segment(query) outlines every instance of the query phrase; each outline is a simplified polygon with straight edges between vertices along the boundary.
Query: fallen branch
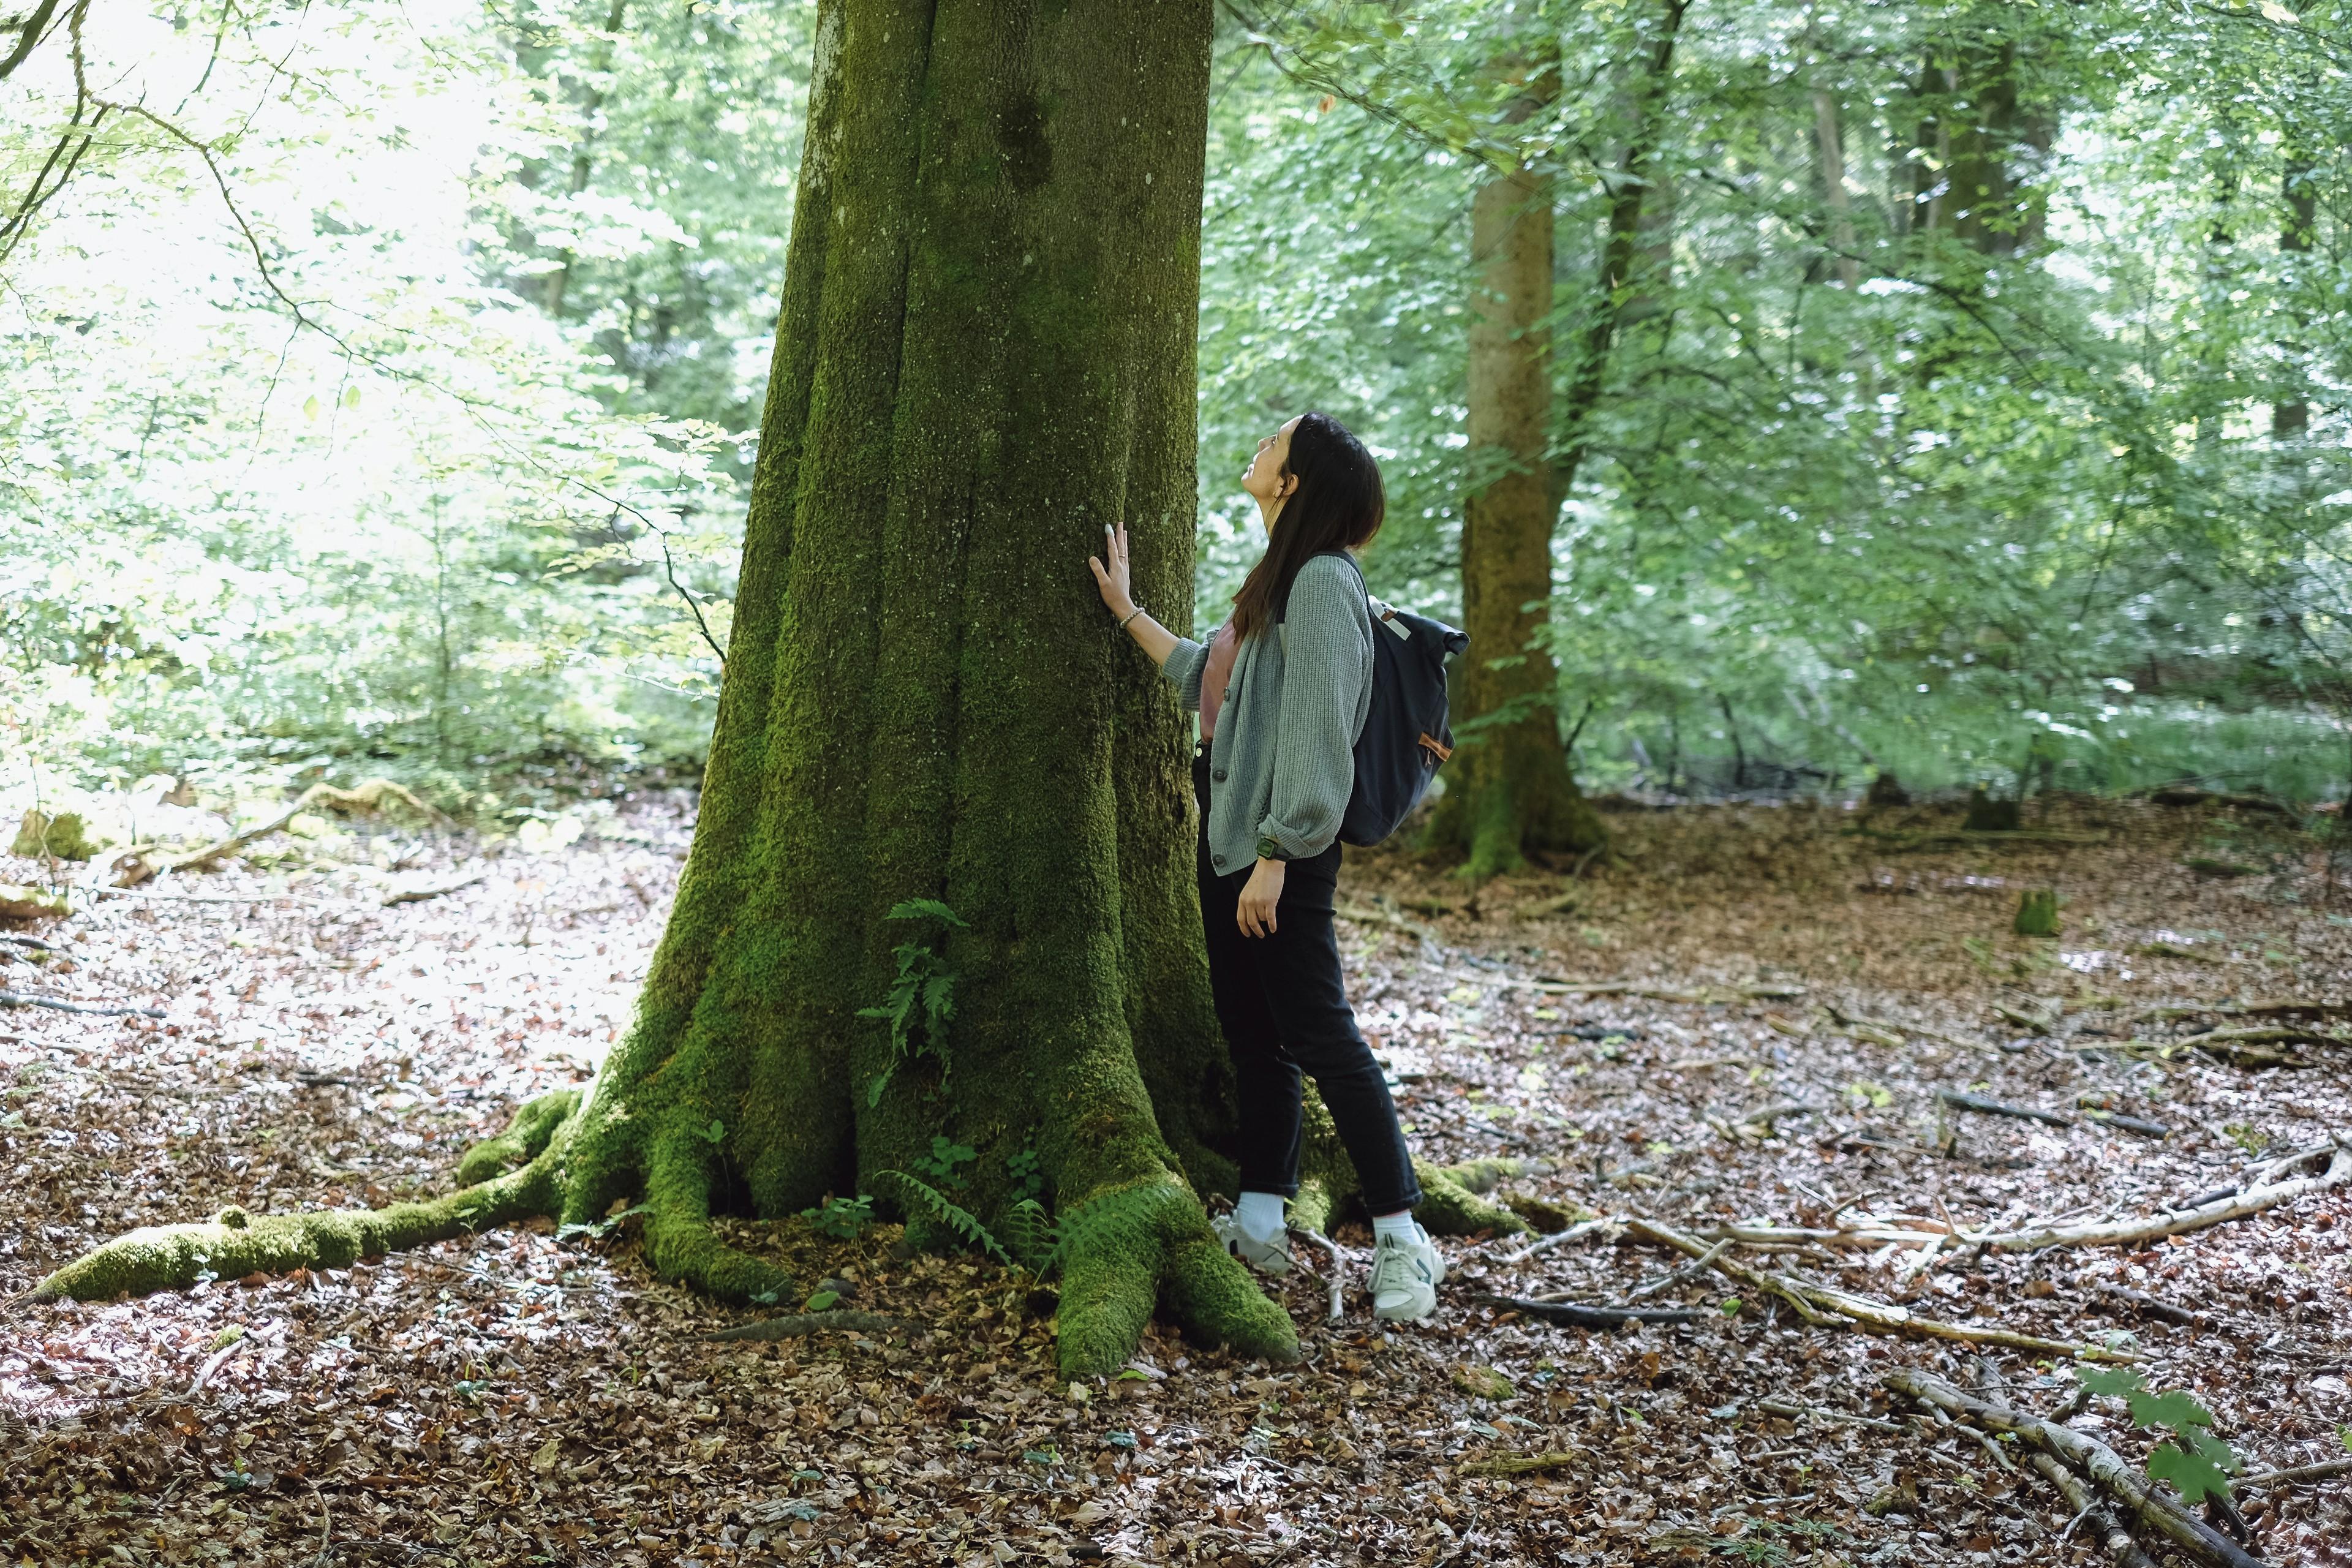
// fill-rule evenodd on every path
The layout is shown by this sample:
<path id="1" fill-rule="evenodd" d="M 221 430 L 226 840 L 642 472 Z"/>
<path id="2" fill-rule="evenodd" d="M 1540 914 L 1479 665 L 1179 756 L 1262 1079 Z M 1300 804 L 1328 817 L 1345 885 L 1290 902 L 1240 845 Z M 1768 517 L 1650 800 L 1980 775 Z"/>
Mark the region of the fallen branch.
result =
<path id="1" fill-rule="evenodd" d="M 1581 1222 L 1538 1240 L 1497 1260 L 1497 1266 L 1507 1266 L 1521 1262 L 1538 1254 L 1579 1239 L 1596 1231 L 1622 1222 L 1603 1216 Z"/>
<path id="2" fill-rule="evenodd" d="M 2169 1135 L 2170 1128 L 2166 1124 L 2096 1107 L 2084 1107 L 2080 1113 L 2084 1121 L 2146 1137 L 2162 1139 Z"/>
<path id="3" fill-rule="evenodd" d="M 2154 1485 L 2103 1444 L 2071 1427 L 2052 1424 L 1971 1396 L 1939 1376 L 1903 1368 L 1888 1375 L 1886 1386 L 1928 1406 L 1995 1433 L 2011 1433 L 2079 1473 L 2122 1506 L 2127 1521 L 2164 1538 L 2192 1559 L 2211 1568 L 2263 1568 L 2263 1564 L 2228 1536 L 2183 1511 L 2154 1489 Z"/>
<path id="4" fill-rule="evenodd" d="M 0 991 L 0 1006 L 35 1006 L 72 1013 L 106 1016 L 135 1016 L 161 1019 L 166 1016 L 161 1009 L 76 1003 L 66 999 Z"/>
<path id="5" fill-rule="evenodd" d="M 1939 1102 L 1959 1110 L 2025 1120 L 2059 1127 L 2074 1127 L 2085 1121 L 2153 1138 L 2168 1137 L 2170 1130 L 2165 1124 L 2099 1108 L 2084 1107 L 2075 1115 L 2013 1105 L 1963 1091 L 1938 1089 L 1935 1096 Z"/>
<path id="6" fill-rule="evenodd" d="M 1792 1419 L 1807 1416 L 1833 1423 L 1851 1425 L 1898 1434 L 1906 1433 L 1907 1429 L 1897 1423 L 1821 1407 L 1800 1405 L 1792 1402 L 1769 1399 L 1758 1401 L 1753 1408 L 1762 1412 Z"/>
<path id="7" fill-rule="evenodd" d="M 2175 1040 L 2161 1043 L 2176 1049 L 2208 1049 L 2271 1044 L 2316 1044 L 2352 1048 L 2352 1040 L 2316 1030 L 2284 1026 L 2217 1029 Z"/>
<path id="8" fill-rule="evenodd" d="M 2159 1021 L 2195 1016 L 2269 1016 L 2299 1014 L 2325 1016 L 2352 1015 L 2352 1003 L 2276 999 L 2233 1004 L 2218 1004 L 2196 1005 L 2166 1005 L 2143 1009 L 2132 1015 L 2134 1021 Z"/>
<path id="9" fill-rule="evenodd" d="M 2142 1315 L 2183 1326 L 2196 1326 L 2200 1320 L 2196 1313 L 2165 1301 L 2144 1291 L 2111 1282 L 2099 1286 L 2100 1293 L 2128 1304 Z"/>
<path id="10" fill-rule="evenodd" d="M 1502 1456 L 1465 1462 L 1458 1472 L 1465 1476 L 1502 1477 L 1507 1478 L 1528 1475 L 1568 1467 L 1577 1463 L 1587 1456 L 1570 1451 L 1552 1450 L 1531 1456 Z"/>
<path id="11" fill-rule="evenodd" d="M 457 892 L 478 884 L 487 879 L 488 872 L 479 872 L 457 882 L 439 887 L 414 889 L 390 894 L 382 899 L 381 907 L 391 908 L 434 900 Z"/>
<path id="12" fill-rule="evenodd" d="M 1487 1294 L 1475 1298 L 1480 1304 L 1558 1324 L 1591 1329 L 1614 1329 L 1632 1323 L 1685 1323 L 1703 1321 L 1713 1314 L 1704 1310 L 1592 1306 L 1563 1301 L 1549 1301 Z"/>
<path id="13" fill-rule="evenodd" d="M 885 1314 L 851 1310 L 787 1315 L 744 1324 L 695 1337 L 706 1342 L 783 1340 L 828 1330 L 877 1334 L 901 1327 L 903 1320 Z"/>
<path id="14" fill-rule="evenodd" d="M 1435 942 L 1435 933 L 1432 929 L 1419 922 L 1383 911 L 1353 905 L 1339 904 L 1334 907 L 1333 913 L 1336 918 L 1356 923 L 1382 925 L 1412 934 L 1425 942 Z"/>
<path id="15" fill-rule="evenodd" d="M 1338 1244 L 1318 1231 L 1310 1230 L 1301 1233 L 1328 1254 L 1332 1265 L 1328 1284 L 1328 1321 L 1338 1322 L 1343 1315 L 1345 1264 Z"/>
<path id="16" fill-rule="evenodd" d="M 1891 1041 L 1882 1038 L 1873 1043 L 1900 1045 L 1904 1036 L 1914 1036 L 1958 1048 L 1989 1052 L 1996 1048 L 1983 1042 L 1965 1039 L 1928 1027 L 1866 1017 L 1846 1012 L 1833 1003 L 1825 1006 L 1832 1021 L 1851 1032 L 1864 1028 L 1879 1035 L 1896 1037 Z"/>
<path id="17" fill-rule="evenodd" d="M 2072 1116 L 2034 1108 L 2012 1105 L 1965 1091 L 1939 1089 L 1934 1096 L 1938 1101 L 1954 1109 L 1981 1114 L 1995 1115 L 2033 1121 L 2058 1127 L 2073 1127 L 2076 1120 Z"/>
<path id="18" fill-rule="evenodd" d="M 1643 1300 L 1659 1293 L 1698 1273 L 1706 1271 L 1723 1250 L 1734 1244 L 1728 1239 L 1717 1240 L 1707 1253 L 1676 1267 L 1660 1279 L 1636 1288 L 1628 1294 L 1628 1301 Z"/>
<path id="19" fill-rule="evenodd" d="M 2268 1471 L 2245 1477 L 2232 1484 L 2239 1489 L 2302 1484 L 2352 1473 L 2352 1458 Z"/>
<path id="20" fill-rule="evenodd" d="M 1750 1290 L 1780 1300 L 1813 1326 L 1855 1326 L 1868 1331 L 2031 1351 L 2048 1355 L 2115 1362 L 2137 1361 L 2137 1355 L 2100 1346 L 2063 1342 L 2008 1331 L 1948 1323 L 1918 1316 L 1907 1309 L 1771 1270 L 1752 1268 L 1718 1255 L 1709 1263 L 1713 1269 Z M 1627 1222 L 1628 1232 L 1699 1258 L 1708 1251 L 1700 1241 L 1657 1222 L 1637 1219 Z"/>
<path id="21" fill-rule="evenodd" d="M 2352 1182 L 2352 1141 L 2340 1137 L 2333 1142 L 2295 1152 L 2265 1167 L 2252 1184 L 2236 1193 L 2152 1216 L 2077 1226 L 2044 1226 L 2004 1232 L 1960 1232 L 1957 1238 L 1967 1244 L 2013 1252 L 2035 1251 L 2055 1247 L 2133 1247 L 2250 1216 L 2299 1198 Z M 2325 1155 L 2331 1157 L 2326 1170 L 2316 1175 L 2285 1180 L 2286 1173 Z"/>
<path id="22" fill-rule="evenodd" d="M 1882 843 L 1891 850 L 1917 849 L 1991 844 L 2042 845 L 2072 847 L 2096 847 L 2109 842 L 2107 835 L 2032 829 L 1910 831 L 1884 830 L 1857 826 L 1847 831 Z"/>
<path id="23" fill-rule="evenodd" d="M 285 828 L 299 816 L 317 803 L 345 810 L 379 810 L 386 795 L 400 800 L 425 816 L 446 821 L 446 817 L 399 784 L 384 779 L 371 779 L 348 791 L 320 782 L 309 787 L 278 816 L 185 855 L 163 859 L 159 868 L 173 871 L 197 869 L 205 868 Z"/>
<path id="24" fill-rule="evenodd" d="M 2088 1526 L 2120 1568 L 2157 1568 L 2154 1561 L 2135 1543 L 2126 1529 L 2104 1507 L 2086 1483 L 2061 1461 L 2048 1453 L 2037 1452 L 2028 1456 L 2029 1463 L 2055 1487 L 2074 1512 L 2074 1521 L 2063 1533 L 2070 1533 L 2078 1526 Z"/>

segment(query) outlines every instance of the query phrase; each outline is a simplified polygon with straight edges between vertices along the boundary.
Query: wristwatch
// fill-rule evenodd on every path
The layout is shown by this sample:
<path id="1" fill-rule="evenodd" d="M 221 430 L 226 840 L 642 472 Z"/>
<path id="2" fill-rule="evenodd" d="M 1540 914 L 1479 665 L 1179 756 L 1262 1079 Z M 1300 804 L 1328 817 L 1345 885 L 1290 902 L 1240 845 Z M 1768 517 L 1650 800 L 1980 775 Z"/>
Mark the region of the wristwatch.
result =
<path id="1" fill-rule="evenodd" d="M 1276 840 L 1269 837 L 1262 837 L 1257 840 L 1255 852 L 1258 858 L 1286 861 L 1288 858 Z"/>

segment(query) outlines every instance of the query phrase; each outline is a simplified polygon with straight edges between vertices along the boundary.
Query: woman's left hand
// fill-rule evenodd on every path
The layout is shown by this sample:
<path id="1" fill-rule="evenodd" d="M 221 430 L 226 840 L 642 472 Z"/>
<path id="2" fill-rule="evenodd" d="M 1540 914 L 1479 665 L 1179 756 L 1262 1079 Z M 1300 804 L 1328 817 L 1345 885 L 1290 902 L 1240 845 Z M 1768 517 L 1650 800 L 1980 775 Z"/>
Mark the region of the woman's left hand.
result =
<path id="1" fill-rule="evenodd" d="M 1276 930 L 1276 912 L 1285 879 L 1285 861 L 1262 858 L 1255 861 L 1253 871 L 1239 898 L 1237 917 L 1240 931 L 1246 936 L 1270 936 Z"/>

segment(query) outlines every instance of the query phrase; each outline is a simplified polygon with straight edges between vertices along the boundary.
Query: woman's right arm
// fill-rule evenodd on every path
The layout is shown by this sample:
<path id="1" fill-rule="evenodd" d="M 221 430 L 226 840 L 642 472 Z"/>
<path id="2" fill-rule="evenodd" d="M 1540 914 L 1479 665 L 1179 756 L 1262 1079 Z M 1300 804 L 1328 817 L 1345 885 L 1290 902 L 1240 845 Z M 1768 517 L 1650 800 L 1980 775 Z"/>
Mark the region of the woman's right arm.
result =
<path id="1" fill-rule="evenodd" d="M 1134 605 L 1130 592 L 1130 577 L 1126 529 L 1106 525 L 1106 552 L 1110 560 L 1107 566 L 1100 558 L 1088 557 L 1106 606 L 1122 622 L 1130 637 L 1176 685 L 1183 707 L 1198 709 L 1200 687 L 1209 651 L 1204 644 L 1176 636 Z"/>

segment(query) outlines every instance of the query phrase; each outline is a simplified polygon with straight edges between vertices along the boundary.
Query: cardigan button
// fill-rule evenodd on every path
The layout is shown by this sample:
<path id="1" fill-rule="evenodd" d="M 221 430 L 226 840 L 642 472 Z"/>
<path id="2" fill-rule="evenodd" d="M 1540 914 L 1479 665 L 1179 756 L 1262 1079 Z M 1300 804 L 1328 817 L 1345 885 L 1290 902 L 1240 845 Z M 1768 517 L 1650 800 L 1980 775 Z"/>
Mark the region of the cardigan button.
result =
<path id="1" fill-rule="evenodd" d="M 1228 776 L 1227 769 L 1214 769 L 1212 773 L 1213 781 L 1217 782 L 1224 782 Z"/>

